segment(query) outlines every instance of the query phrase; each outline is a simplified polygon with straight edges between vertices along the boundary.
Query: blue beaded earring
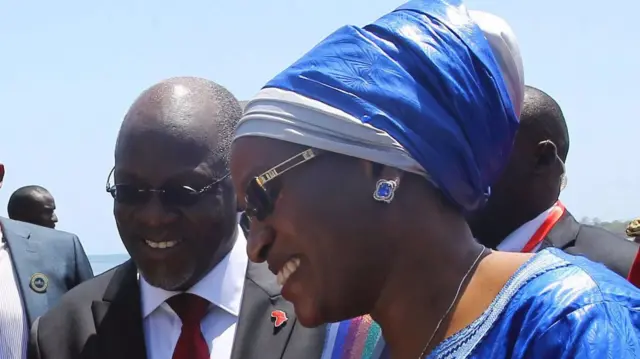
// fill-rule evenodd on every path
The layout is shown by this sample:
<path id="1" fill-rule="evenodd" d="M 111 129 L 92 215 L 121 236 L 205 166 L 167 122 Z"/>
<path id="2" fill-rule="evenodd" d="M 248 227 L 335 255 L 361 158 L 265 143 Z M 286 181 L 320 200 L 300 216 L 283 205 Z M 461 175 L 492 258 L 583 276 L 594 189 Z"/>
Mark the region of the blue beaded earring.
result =
<path id="1" fill-rule="evenodd" d="M 382 202 L 389 203 L 393 200 L 395 191 L 397 187 L 397 182 L 394 180 L 386 180 L 380 179 L 376 184 L 376 188 L 373 195 L 374 200 Z"/>

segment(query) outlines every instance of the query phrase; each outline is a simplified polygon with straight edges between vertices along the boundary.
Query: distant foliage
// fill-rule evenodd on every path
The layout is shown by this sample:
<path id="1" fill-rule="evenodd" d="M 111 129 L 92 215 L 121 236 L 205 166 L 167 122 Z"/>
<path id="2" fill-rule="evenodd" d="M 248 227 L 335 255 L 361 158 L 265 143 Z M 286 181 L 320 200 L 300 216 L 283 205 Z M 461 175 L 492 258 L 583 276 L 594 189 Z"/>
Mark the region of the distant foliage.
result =
<path id="1" fill-rule="evenodd" d="M 580 222 L 585 224 L 589 224 L 601 227 L 612 232 L 622 236 L 627 237 L 625 232 L 627 227 L 631 220 L 616 220 L 611 222 L 603 221 L 596 217 L 596 218 L 583 217 Z"/>

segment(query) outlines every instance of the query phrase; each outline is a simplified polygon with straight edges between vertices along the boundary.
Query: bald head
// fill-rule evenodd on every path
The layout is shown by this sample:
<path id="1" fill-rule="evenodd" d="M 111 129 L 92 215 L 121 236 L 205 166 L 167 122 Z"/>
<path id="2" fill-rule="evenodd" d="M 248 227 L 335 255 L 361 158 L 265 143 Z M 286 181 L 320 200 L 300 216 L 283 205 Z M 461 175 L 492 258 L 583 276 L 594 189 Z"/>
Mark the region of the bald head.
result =
<path id="1" fill-rule="evenodd" d="M 144 91 L 135 101 L 127 113 L 122 124 L 116 145 L 116 162 L 123 151 L 131 150 L 139 136 L 150 136 L 156 138 L 160 144 L 170 141 L 183 143 L 188 151 L 207 153 L 228 166 L 230 147 L 235 127 L 241 116 L 242 110 L 236 98 L 225 88 L 209 80 L 191 77 L 178 77 L 163 81 Z"/>
<path id="2" fill-rule="evenodd" d="M 568 154 L 569 146 L 569 137 L 567 125 L 562 111 L 558 103 L 550 96 L 541 90 L 531 86 L 526 86 L 525 90 L 524 103 L 520 119 L 521 125 L 519 130 L 527 140 L 537 144 L 541 141 L 550 140 L 554 142 L 557 148 L 558 156 L 565 162 Z"/>

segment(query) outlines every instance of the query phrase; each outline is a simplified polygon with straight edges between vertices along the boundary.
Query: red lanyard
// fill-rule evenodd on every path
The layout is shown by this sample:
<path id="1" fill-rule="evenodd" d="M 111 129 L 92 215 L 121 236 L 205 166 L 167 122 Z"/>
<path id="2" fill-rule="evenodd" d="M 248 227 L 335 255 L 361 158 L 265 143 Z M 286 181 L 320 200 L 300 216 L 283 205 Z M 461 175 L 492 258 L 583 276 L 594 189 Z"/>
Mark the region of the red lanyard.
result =
<path id="1" fill-rule="evenodd" d="M 565 206 L 559 201 L 557 201 L 552 208 L 550 212 L 545 220 L 526 244 L 521 252 L 526 253 L 532 253 L 544 239 L 549 232 L 555 225 L 566 211 Z"/>

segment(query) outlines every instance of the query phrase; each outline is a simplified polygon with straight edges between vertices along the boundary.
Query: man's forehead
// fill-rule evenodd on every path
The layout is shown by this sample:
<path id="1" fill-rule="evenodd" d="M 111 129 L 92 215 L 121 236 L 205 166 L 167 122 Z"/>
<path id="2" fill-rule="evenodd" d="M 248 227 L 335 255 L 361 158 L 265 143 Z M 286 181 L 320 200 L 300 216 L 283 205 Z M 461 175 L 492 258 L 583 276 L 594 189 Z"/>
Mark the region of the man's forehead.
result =
<path id="1" fill-rule="evenodd" d="M 143 92 L 127 112 L 119 133 L 115 152 L 116 170 L 124 168 L 133 170 L 139 167 L 141 173 L 147 173 L 154 167 L 161 167 L 162 171 L 168 173 L 180 168 L 194 168 L 205 162 L 215 169 L 220 162 L 225 169 L 228 164 L 228 148 L 231 140 L 225 115 L 228 103 L 220 100 L 220 96 L 215 93 L 216 84 L 204 79 L 194 78 L 173 78 L 155 85 Z"/>
<path id="2" fill-rule="evenodd" d="M 157 142 L 169 144 L 179 147 L 183 145 L 191 146 L 195 144 L 203 148 L 216 148 L 220 140 L 219 135 L 219 123 L 221 119 L 218 111 L 214 109 L 212 104 L 207 105 L 201 101 L 192 101 L 188 99 L 164 102 L 155 100 L 147 101 L 139 99 L 126 115 L 119 133 L 117 147 L 134 142 L 144 141 L 150 144 Z"/>
<path id="3" fill-rule="evenodd" d="M 117 177 L 125 173 L 129 176 L 134 176 L 147 181 L 165 181 L 176 176 L 201 171 L 207 177 L 223 175 L 227 167 L 223 154 L 218 153 L 215 141 L 208 141 L 202 138 L 189 136 L 179 132 L 155 131 L 142 131 L 140 132 L 129 132 L 122 135 L 119 139 L 115 153 L 115 164 Z"/>
<path id="4" fill-rule="evenodd" d="M 202 133 L 196 134 L 176 128 L 171 129 L 156 128 L 139 131 L 123 132 L 117 143 L 115 155 L 115 164 L 117 177 L 124 175 L 148 182 L 153 185 L 160 185 L 168 180 L 186 176 L 190 178 L 200 173 L 199 177 L 209 178 L 223 175 L 227 167 L 223 154 L 218 153 L 217 140 L 211 136 L 206 136 Z"/>
<path id="5" fill-rule="evenodd" d="M 225 165 L 209 152 L 195 151 L 189 150 L 183 151 L 177 150 L 173 152 L 169 146 L 163 149 L 154 151 L 132 151 L 117 157 L 115 162 L 116 176 L 119 176 L 124 173 L 142 179 L 163 181 L 177 176 L 181 176 L 192 173 L 197 173 L 201 172 L 206 176 L 218 175 L 220 172 L 224 172 Z"/>
<path id="6" fill-rule="evenodd" d="M 197 159 L 199 160 L 210 153 L 215 152 L 216 144 L 216 139 L 201 133 L 186 131 L 178 127 L 170 128 L 150 128 L 121 132 L 116 147 L 116 161 L 123 159 L 138 158 L 144 159 L 162 156 L 170 158 L 184 158 L 187 163 Z"/>
<path id="7" fill-rule="evenodd" d="M 188 100 L 168 102 L 152 100 L 148 101 L 139 99 L 132 107 L 125 117 L 119 133 L 115 152 L 121 151 L 124 146 L 128 152 L 131 147 L 141 148 L 136 143 L 141 143 L 146 146 L 170 146 L 178 150 L 187 147 L 193 150 L 197 147 L 203 150 L 218 147 L 217 113 L 199 103 L 195 103 Z"/>
<path id="8" fill-rule="evenodd" d="M 56 209 L 55 200 L 52 198 L 54 197 L 50 197 L 46 199 L 44 203 L 44 207 L 48 209 Z"/>
<path id="9" fill-rule="evenodd" d="M 52 195 L 48 192 L 47 192 L 40 190 L 35 190 L 30 193 L 30 196 L 34 201 L 42 203 L 52 203 L 54 200 Z"/>

